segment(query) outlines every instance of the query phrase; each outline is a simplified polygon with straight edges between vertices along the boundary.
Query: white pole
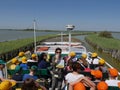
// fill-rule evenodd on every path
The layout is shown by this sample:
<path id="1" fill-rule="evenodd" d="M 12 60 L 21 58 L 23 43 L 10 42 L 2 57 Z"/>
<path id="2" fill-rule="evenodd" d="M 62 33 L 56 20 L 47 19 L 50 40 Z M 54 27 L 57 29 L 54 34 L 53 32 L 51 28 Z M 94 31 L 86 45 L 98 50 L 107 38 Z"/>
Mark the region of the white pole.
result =
<path id="1" fill-rule="evenodd" d="M 69 53 L 71 50 L 71 31 L 69 29 Z"/>
<path id="2" fill-rule="evenodd" d="M 36 54 L 36 34 L 35 29 L 36 21 L 34 19 L 34 49 L 35 47 L 34 51 Z"/>

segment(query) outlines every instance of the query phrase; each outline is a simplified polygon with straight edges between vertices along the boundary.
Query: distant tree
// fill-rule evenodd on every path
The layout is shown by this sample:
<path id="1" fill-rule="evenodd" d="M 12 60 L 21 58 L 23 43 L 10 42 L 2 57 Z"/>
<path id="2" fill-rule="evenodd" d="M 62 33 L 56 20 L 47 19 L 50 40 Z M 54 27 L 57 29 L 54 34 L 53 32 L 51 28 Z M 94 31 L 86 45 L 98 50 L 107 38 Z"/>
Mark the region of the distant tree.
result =
<path id="1" fill-rule="evenodd" d="M 107 38 L 113 38 L 112 34 L 110 32 L 106 31 L 103 31 L 99 33 L 99 36 Z"/>

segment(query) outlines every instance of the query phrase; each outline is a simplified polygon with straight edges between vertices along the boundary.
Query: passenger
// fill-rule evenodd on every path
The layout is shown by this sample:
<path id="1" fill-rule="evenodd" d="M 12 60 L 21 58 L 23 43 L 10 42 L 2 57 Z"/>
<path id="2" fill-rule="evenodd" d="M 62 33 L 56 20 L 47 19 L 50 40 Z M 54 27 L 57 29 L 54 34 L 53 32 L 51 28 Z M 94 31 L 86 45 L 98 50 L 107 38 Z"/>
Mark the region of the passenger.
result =
<path id="1" fill-rule="evenodd" d="M 18 60 L 21 61 L 22 57 L 26 56 L 25 55 L 25 53 L 23 52 L 19 52 L 18 56 Z"/>
<path id="2" fill-rule="evenodd" d="M 20 66 L 17 66 L 15 70 L 15 73 L 12 77 L 12 79 L 18 81 L 22 81 L 23 78 L 22 69 Z"/>
<path id="3" fill-rule="evenodd" d="M 30 70 L 30 73 L 28 74 L 24 74 L 23 79 L 23 81 L 27 79 L 28 78 L 33 78 L 35 80 L 39 79 L 37 78 L 39 77 L 34 74 L 37 72 L 37 67 L 36 66 L 32 66 Z"/>
<path id="4" fill-rule="evenodd" d="M 16 81 L 14 80 L 2 79 L 0 77 L 0 81 L 2 81 L 0 84 L 0 90 L 13 90 L 12 87 L 16 85 Z"/>
<path id="5" fill-rule="evenodd" d="M 27 78 L 24 82 L 21 90 L 39 90 L 37 89 L 44 90 L 48 90 L 46 88 L 38 83 L 33 79 L 31 78 Z"/>
<path id="6" fill-rule="evenodd" d="M 118 75 L 118 70 L 114 68 L 110 68 L 108 69 L 109 73 L 109 80 L 104 81 L 109 85 L 107 86 L 114 86 L 118 87 L 118 82 L 119 84 L 120 80 L 117 79 Z"/>
<path id="7" fill-rule="evenodd" d="M 82 68 L 82 70 L 87 71 L 88 71 L 89 65 L 86 59 L 87 57 L 87 55 L 86 54 L 82 54 L 81 58 L 78 58 L 78 61 L 76 62 L 80 63 L 80 64 Z M 90 68 L 89 71 L 90 73 Z"/>
<path id="8" fill-rule="evenodd" d="M 67 61 L 76 62 L 77 60 L 76 56 L 75 58 L 76 54 L 74 51 L 71 51 L 68 56 L 68 57 Z"/>
<path id="9" fill-rule="evenodd" d="M 38 68 L 41 69 L 48 69 L 46 68 L 50 66 L 49 62 L 47 62 L 47 54 L 45 53 L 41 53 L 40 57 L 42 57 L 38 59 L 40 59 L 40 62 L 38 64 Z"/>
<path id="10" fill-rule="evenodd" d="M 96 53 L 92 53 L 91 57 L 92 57 L 91 61 L 90 66 L 91 69 L 95 69 L 98 65 L 99 63 L 98 54 Z"/>
<path id="11" fill-rule="evenodd" d="M 102 81 L 98 83 L 97 86 L 97 90 L 108 90 L 108 86 L 106 82 L 104 81 Z"/>
<path id="12" fill-rule="evenodd" d="M 14 70 L 19 63 L 18 59 L 17 58 L 13 58 L 11 62 L 12 63 L 9 68 L 9 69 Z"/>
<path id="13" fill-rule="evenodd" d="M 62 51 L 62 49 L 60 48 L 56 48 L 55 51 L 55 55 L 52 59 L 52 72 L 51 70 L 52 78 L 52 90 L 55 90 L 55 88 L 58 88 L 58 90 L 61 90 L 63 79 L 64 75 L 63 77 L 63 72 L 64 68 L 63 70 L 64 66 L 60 67 L 58 66 L 57 68 L 57 65 L 59 65 L 59 63 L 63 61 L 63 59 L 61 55 Z M 64 63 L 63 62 L 63 64 L 64 64 Z"/>
<path id="14" fill-rule="evenodd" d="M 103 74 L 102 73 L 100 70 L 91 70 L 91 75 L 93 75 L 94 79 L 94 81 L 96 84 L 102 81 Z"/>
<path id="15" fill-rule="evenodd" d="M 105 60 L 104 59 L 100 59 L 99 62 L 99 66 L 94 69 L 102 71 L 102 73 L 108 73 L 108 69 L 105 65 Z"/>
<path id="16" fill-rule="evenodd" d="M 4 70 L 3 70 L 5 66 L 5 62 L 2 60 L 0 60 L 0 78 L 5 78 Z"/>
<path id="17" fill-rule="evenodd" d="M 38 58 L 36 54 L 32 54 L 31 57 L 32 58 L 27 60 L 27 64 L 29 67 L 30 69 L 32 65 L 34 65 L 38 66 Z"/>
<path id="18" fill-rule="evenodd" d="M 81 68 L 80 64 L 77 62 L 73 62 L 72 68 L 73 70 L 73 72 L 69 73 L 65 76 L 66 84 L 69 84 L 69 90 L 73 90 L 73 86 L 78 83 L 81 82 L 85 84 L 86 85 L 88 86 L 86 87 L 90 87 L 90 90 L 95 90 L 95 84 L 83 75 L 81 73 L 80 75 Z"/>
<path id="19" fill-rule="evenodd" d="M 20 66 L 22 69 L 23 70 L 28 70 L 27 59 L 26 57 L 22 57 L 22 64 L 21 62 Z"/>
<path id="20" fill-rule="evenodd" d="M 32 54 L 31 57 L 31 59 L 28 59 L 27 62 L 38 62 L 38 59 L 36 54 Z"/>

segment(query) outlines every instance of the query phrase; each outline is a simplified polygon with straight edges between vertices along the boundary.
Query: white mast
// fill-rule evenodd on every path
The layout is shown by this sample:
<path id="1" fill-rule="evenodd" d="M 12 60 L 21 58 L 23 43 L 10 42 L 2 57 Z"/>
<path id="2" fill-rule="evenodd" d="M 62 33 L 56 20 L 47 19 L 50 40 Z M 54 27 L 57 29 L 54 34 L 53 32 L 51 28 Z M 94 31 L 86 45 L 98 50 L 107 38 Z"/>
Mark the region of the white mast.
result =
<path id="1" fill-rule="evenodd" d="M 66 27 L 69 32 L 69 53 L 71 50 L 71 31 L 76 27 L 73 25 L 67 25 Z"/>
<path id="2" fill-rule="evenodd" d="M 36 33 L 35 31 L 36 27 L 35 29 L 36 23 L 35 19 L 34 22 L 34 53 L 36 53 Z"/>

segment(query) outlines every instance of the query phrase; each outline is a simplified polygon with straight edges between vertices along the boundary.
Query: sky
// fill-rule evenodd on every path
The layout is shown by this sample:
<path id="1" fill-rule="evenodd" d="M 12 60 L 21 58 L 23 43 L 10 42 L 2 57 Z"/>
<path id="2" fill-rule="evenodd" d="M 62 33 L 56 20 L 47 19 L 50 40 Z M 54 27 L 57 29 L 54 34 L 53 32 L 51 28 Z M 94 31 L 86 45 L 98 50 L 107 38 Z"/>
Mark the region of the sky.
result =
<path id="1" fill-rule="evenodd" d="M 104 30 L 113 31 L 120 31 L 120 0 L 0 0 L 0 29 L 20 29 L 33 28 L 33 24 L 34 18 L 36 21 L 36 27 L 37 29 L 46 30 L 66 30 L 66 25 L 70 24 L 71 25 L 75 25 L 75 30 L 93 31 L 100 31 Z"/>

